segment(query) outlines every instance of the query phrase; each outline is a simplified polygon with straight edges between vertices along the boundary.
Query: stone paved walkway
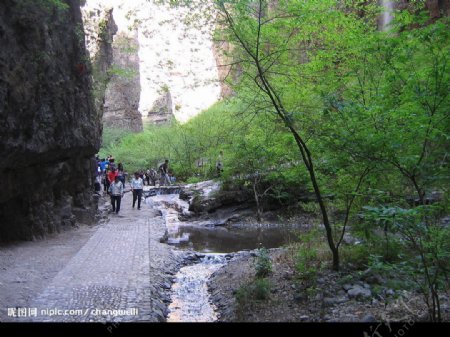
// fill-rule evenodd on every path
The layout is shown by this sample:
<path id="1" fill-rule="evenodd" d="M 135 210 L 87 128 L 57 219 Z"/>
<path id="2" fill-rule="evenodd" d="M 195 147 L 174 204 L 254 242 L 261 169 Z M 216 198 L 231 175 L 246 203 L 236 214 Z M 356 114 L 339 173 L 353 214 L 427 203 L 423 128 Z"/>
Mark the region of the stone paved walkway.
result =
<path id="1" fill-rule="evenodd" d="M 143 204 L 141 210 L 131 209 L 131 193 L 127 193 L 123 199 L 120 214 L 110 214 L 110 221 L 99 228 L 53 279 L 44 290 L 28 303 L 26 317 L 9 317 L 8 321 L 71 322 L 84 322 L 101 321 L 116 322 L 139 321 L 163 321 L 167 310 L 171 281 L 177 269 L 178 259 L 168 246 L 159 242 L 166 229 L 164 219 L 148 205 Z M 16 312 L 19 316 L 26 313 Z"/>

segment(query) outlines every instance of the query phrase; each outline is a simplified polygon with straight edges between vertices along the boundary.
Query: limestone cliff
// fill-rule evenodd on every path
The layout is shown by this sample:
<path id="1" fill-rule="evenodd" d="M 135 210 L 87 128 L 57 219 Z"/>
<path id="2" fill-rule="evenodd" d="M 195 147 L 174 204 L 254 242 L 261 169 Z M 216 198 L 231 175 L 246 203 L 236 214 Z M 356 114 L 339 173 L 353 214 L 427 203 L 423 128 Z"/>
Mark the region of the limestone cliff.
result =
<path id="1" fill-rule="evenodd" d="M 82 13 L 85 37 L 86 46 L 92 65 L 92 74 L 94 99 L 96 108 L 100 115 L 104 115 L 105 96 L 107 86 L 111 79 L 111 75 L 110 70 L 113 63 L 113 37 L 117 32 L 118 28 L 114 21 L 112 8 L 96 7 L 87 8 L 85 5 L 82 9 Z"/>
<path id="2" fill-rule="evenodd" d="M 101 119 L 95 109 L 91 94 L 90 63 L 86 52 L 79 0 L 66 0 L 62 1 L 48 0 L 33 1 L 25 0 L 2 0 L 0 6 L 0 174 L 2 178 L 0 198 L 0 241 L 9 241 L 17 239 L 32 239 L 74 224 L 76 217 L 83 222 L 92 222 L 96 203 L 92 202 L 92 178 L 95 166 L 91 159 L 100 147 Z"/>
<path id="3" fill-rule="evenodd" d="M 208 2 L 195 0 L 190 8 L 165 6 L 160 1 L 142 0 L 129 1 L 123 0 L 84 0 L 83 12 L 92 13 L 101 8 L 105 9 L 110 8 L 114 20 L 118 29 L 113 41 L 112 80 L 106 91 L 104 121 L 105 125 L 130 129 L 136 131 L 142 129 L 141 117 L 153 123 L 163 123 L 174 117 L 183 123 L 220 99 L 221 89 L 212 37 L 214 28 L 203 15 Z M 86 26 L 92 26 L 92 22 L 104 22 L 93 16 L 84 14 Z"/>
<path id="4" fill-rule="evenodd" d="M 138 51 L 139 47 L 137 39 L 137 31 L 133 36 L 129 34 L 125 34 L 121 32 L 114 37 L 113 48 L 113 61 L 112 66 L 109 72 L 111 76 L 106 88 L 103 121 L 104 125 L 109 127 L 125 129 L 136 132 L 142 131 L 143 127 L 141 114 L 138 110 L 141 90 L 140 84 L 139 61 Z"/>

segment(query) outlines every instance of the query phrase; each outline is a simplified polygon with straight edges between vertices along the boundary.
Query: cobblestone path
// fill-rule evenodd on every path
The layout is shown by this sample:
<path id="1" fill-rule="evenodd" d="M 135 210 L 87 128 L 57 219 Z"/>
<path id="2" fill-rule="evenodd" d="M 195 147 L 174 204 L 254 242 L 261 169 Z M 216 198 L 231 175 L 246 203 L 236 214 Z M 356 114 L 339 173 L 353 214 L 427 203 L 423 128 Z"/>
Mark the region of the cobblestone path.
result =
<path id="1" fill-rule="evenodd" d="M 144 203 L 140 210 L 131 208 L 131 193 L 127 193 L 123 199 L 120 214 L 110 214 L 110 222 L 99 227 L 86 243 L 57 274 L 44 290 L 28 303 L 27 311 L 10 312 L 8 321 L 71 322 L 91 322 L 163 321 L 167 311 L 171 281 L 177 269 L 178 259 L 168 246 L 159 242 L 166 229 L 164 220 L 157 212 Z M 12 319 L 11 314 L 19 316 Z"/>

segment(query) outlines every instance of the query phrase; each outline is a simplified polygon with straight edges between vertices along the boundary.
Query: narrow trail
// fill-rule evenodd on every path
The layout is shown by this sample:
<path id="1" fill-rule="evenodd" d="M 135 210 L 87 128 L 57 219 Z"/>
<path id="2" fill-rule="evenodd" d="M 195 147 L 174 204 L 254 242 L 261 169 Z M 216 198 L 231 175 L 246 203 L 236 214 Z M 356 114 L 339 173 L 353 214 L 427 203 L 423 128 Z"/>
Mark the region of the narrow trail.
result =
<path id="1" fill-rule="evenodd" d="M 143 321 L 163 321 L 167 311 L 167 304 L 170 300 L 171 277 L 176 273 L 179 260 L 170 247 L 159 242 L 166 229 L 163 217 L 144 202 L 140 210 L 131 208 L 131 193 L 126 193 L 122 201 L 120 214 L 110 214 L 110 221 L 106 224 L 98 226 L 90 238 L 67 262 L 42 291 L 32 298 L 21 303 L 27 310 L 25 316 L 13 317 L 3 310 L 1 314 L 1 321 L 77 322 L 107 321 L 112 322 Z M 45 249 L 37 247 L 35 254 L 49 254 Z M 17 307 L 16 303 L 2 303 L 7 308 Z M 2 295 L 7 289 L 7 285 L 2 285 Z M 33 282 L 25 276 L 22 282 Z"/>

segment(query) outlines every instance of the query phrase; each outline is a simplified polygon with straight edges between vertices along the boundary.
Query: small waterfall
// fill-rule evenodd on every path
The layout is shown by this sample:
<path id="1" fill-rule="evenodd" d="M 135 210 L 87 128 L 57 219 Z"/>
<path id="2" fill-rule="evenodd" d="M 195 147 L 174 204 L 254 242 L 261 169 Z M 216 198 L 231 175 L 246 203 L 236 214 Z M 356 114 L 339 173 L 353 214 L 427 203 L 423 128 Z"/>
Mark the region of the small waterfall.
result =
<path id="1" fill-rule="evenodd" d="M 387 31 L 393 18 L 393 11 L 394 7 L 393 5 L 393 1 L 387 0 L 381 0 L 381 5 L 383 8 L 383 12 L 381 18 L 381 25 L 380 29 L 383 31 Z"/>
<path id="2" fill-rule="evenodd" d="M 150 187 L 147 191 L 147 189 L 143 191 L 144 198 L 147 198 L 152 196 L 163 195 L 176 194 L 180 194 L 182 190 L 182 187 L 173 185 L 171 186 Z"/>
<path id="3" fill-rule="evenodd" d="M 172 287 L 172 301 L 169 307 L 170 312 L 167 321 L 170 322 L 213 322 L 218 319 L 215 306 L 211 304 L 207 286 L 207 281 L 212 274 L 226 263 L 226 254 L 206 254 L 201 258 L 197 264 L 192 265 L 181 268 L 176 277 L 176 280 Z"/>

